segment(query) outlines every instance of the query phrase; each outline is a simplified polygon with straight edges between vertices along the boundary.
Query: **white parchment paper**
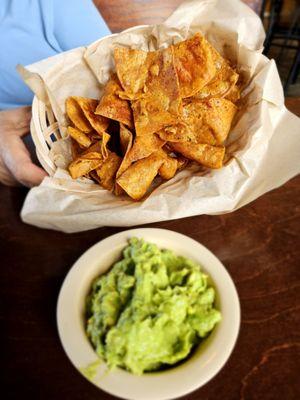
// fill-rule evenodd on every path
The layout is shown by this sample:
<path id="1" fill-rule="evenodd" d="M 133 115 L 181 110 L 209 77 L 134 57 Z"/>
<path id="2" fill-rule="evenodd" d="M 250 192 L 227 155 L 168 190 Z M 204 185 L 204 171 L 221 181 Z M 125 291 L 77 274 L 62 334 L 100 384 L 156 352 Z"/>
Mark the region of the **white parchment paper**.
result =
<path id="1" fill-rule="evenodd" d="M 129 226 L 202 214 L 219 214 L 231 212 L 248 203 L 264 193 L 281 185 L 300 172 L 300 119 L 285 109 L 282 88 L 275 63 L 261 54 L 264 37 L 264 32 L 259 17 L 243 3 L 237 0 L 190 0 L 182 4 L 162 25 L 137 27 L 102 39 L 92 44 L 86 49 L 82 48 L 73 50 L 20 69 L 23 78 L 41 100 L 51 105 L 63 135 L 66 127 L 64 104 L 66 97 L 76 95 L 99 98 L 102 86 L 107 81 L 110 70 L 114 68 L 112 56 L 113 47 L 120 45 L 149 50 L 165 47 L 188 37 L 199 31 L 226 57 L 236 64 L 245 81 L 245 88 L 242 94 L 243 107 L 238 114 L 228 139 L 228 155 L 230 159 L 222 169 L 204 173 L 195 168 L 190 168 L 179 173 L 171 180 L 164 183 L 142 202 L 134 202 L 125 197 L 117 197 L 86 179 L 73 181 L 65 169 L 57 168 L 54 176 L 45 178 L 41 185 L 30 190 L 24 204 L 21 214 L 23 221 L 41 227 L 70 232 L 82 231 L 102 226 Z M 54 150 L 53 159 L 57 156 Z"/>

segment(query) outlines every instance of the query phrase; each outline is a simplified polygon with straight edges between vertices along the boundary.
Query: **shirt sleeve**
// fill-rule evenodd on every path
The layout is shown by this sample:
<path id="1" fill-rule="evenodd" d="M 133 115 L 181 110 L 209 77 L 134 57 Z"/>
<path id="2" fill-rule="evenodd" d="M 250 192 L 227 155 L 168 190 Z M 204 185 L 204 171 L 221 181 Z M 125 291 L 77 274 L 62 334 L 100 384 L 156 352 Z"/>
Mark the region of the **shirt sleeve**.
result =
<path id="1" fill-rule="evenodd" d="M 0 0 L 0 7 L 0 110 L 28 105 L 32 102 L 33 94 L 20 78 L 16 70 L 16 64 L 28 65 L 66 50 L 86 45 L 110 33 L 109 29 L 91 0 Z"/>

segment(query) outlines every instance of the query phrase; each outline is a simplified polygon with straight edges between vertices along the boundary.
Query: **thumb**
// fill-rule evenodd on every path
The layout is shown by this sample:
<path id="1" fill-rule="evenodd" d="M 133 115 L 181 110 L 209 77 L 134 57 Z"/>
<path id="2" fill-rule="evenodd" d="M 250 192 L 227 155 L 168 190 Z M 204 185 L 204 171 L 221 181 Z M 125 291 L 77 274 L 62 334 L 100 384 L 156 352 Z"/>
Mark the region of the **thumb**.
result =
<path id="1" fill-rule="evenodd" d="M 41 168 L 34 164 L 32 162 L 29 156 L 28 157 L 28 161 L 23 162 L 23 166 L 21 174 L 19 174 L 18 175 L 18 171 L 16 172 L 17 176 L 16 177 L 19 181 L 19 182 L 28 187 L 31 187 L 40 185 L 43 180 L 46 176 L 48 176 L 46 172 Z M 19 179 L 18 176 L 19 175 Z"/>
<path id="2" fill-rule="evenodd" d="M 43 178 L 47 176 L 47 173 L 41 168 L 32 163 L 29 153 L 20 137 L 16 135 L 7 135 L 5 142 L 2 143 L 1 149 L 1 153 L 3 161 L 6 167 L 17 181 L 26 186 L 30 187 L 38 185 L 42 182 Z"/>

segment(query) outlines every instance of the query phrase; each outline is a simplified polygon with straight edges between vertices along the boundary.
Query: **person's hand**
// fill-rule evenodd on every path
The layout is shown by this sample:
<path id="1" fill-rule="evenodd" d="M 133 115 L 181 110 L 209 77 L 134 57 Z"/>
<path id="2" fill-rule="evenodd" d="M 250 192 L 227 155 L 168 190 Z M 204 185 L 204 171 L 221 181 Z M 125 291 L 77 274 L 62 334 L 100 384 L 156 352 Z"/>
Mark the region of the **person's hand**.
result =
<path id="1" fill-rule="evenodd" d="M 39 185 L 45 176 L 47 176 L 46 172 L 41 168 L 35 165 L 31 160 L 29 152 L 22 141 L 22 137 L 27 134 L 28 134 L 30 129 L 31 107 L 28 106 L 4 111 L 0 111 L 0 182 L 7 185 L 13 186 L 19 183 L 29 187 Z"/>

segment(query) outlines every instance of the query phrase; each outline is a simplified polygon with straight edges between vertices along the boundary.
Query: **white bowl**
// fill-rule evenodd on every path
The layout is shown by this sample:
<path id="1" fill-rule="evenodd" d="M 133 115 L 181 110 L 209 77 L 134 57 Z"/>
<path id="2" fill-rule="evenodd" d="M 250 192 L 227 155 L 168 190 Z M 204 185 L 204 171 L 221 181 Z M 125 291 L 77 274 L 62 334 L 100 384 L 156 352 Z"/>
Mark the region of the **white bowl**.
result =
<path id="1" fill-rule="evenodd" d="M 140 400 L 161 400 L 172 399 L 186 394 L 204 385 L 218 373 L 229 357 L 233 349 L 238 335 L 240 323 L 240 308 L 238 296 L 234 284 L 222 263 L 205 247 L 191 238 L 169 230 L 148 228 L 142 228 L 124 231 L 109 237 L 94 245 L 79 258 L 66 276 L 59 295 L 57 309 L 57 319 L 59 335 L 64 349 L 74 366 L 88 379 L 99 388 L 111 394 L 125 399 Z M 185 256 L 201 264 L 212 280 L 217 292 L 216 304 L 222 315 L 222 319 L 207 339 L 201 343 L 193 354 L 187 361 L 176 367 L 164 371 L 136 376 L 121 369 L 108 372 L 105 363 L 98 358 L 85 333 L 84 324 L 85 299 L 90 290 L 93 279 L 108 270 L 114 262 L 120 259 L 121 252 L 126 245 L 129 238 L 134 236 L 155 243 L 158 247 L 172 250 L 179 255 Z M 94 376 L 90 376 L 87 371 L 95 370 Z"/>

